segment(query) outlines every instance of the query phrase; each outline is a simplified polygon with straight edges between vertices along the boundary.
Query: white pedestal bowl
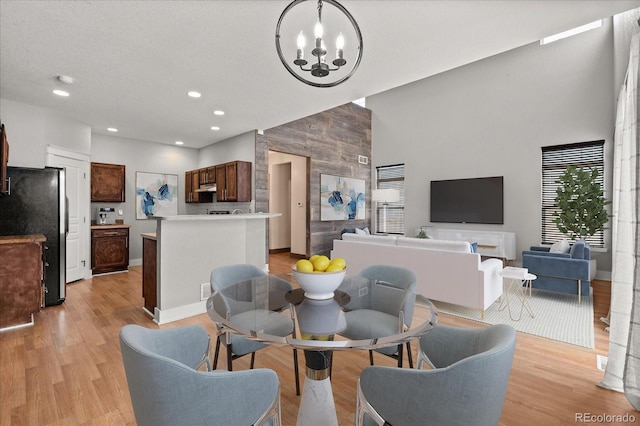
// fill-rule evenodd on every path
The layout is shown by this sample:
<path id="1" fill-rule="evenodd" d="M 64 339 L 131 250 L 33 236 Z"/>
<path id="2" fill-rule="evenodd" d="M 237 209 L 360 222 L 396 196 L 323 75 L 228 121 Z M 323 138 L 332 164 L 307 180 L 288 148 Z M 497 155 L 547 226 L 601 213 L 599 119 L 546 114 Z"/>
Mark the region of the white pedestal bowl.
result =
<path id="1" fill-rule="evenodd" d="M 340 271 L 328 272 L 305 272 L 297 271 L 295 264 L 292 268 L 294 278 L 300 286 L 305 292 L 305 297 L 312 299 L 321 300 L 333 298 L 335 290 L 339 287 L 343 280 L 346 273 L 346 268 Z"/>

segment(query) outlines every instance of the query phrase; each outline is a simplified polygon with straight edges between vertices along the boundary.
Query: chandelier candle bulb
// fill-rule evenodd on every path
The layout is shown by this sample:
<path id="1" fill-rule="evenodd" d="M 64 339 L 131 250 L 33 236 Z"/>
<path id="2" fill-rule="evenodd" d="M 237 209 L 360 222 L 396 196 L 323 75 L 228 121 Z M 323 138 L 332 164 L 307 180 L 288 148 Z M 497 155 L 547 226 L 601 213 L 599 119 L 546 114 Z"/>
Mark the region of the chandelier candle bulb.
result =
<path id="1" fill-rule="evenodd" d="M 297 39 L 297 48 L 298 46 L 297 53 L 297 59 L 304 59 L 304 50 L 306 43 L 305 37 L 304 36 L 303 31 L 300 31 L 300 32 Z"/>

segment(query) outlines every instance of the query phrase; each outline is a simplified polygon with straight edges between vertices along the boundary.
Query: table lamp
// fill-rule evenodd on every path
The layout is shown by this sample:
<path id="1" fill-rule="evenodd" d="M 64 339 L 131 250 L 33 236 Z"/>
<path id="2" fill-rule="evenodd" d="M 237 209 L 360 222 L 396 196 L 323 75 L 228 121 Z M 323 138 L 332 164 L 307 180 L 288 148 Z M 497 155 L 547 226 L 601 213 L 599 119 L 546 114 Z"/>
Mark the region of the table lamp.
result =
<path id="1" fill-rule="evenodd" d="M 383 207 L 382 232 L 386 234 L 386 218 L 388 203 L 392 202 L 396 202 L 400 200 L 400 194 L 399 190 L 390 188 L 388 189 L 376 189 L 372 191 L 372 201 L 380 203 L 383 203 Z"/>

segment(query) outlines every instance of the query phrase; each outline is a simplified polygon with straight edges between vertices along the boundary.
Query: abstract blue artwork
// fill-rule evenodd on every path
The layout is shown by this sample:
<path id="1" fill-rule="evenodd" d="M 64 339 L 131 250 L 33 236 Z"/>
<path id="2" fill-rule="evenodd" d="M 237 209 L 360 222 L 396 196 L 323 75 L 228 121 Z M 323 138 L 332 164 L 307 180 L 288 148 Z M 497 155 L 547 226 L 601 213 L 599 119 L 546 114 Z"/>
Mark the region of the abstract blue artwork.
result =
<path id="1" fill-rule="evenodd" d="M 320 193 L 321 221 L 342 220 L 365 220 L 365 180 L 360 179 L 321 174 L 320 185 Z"/>
<path id="2" fill-rule="evenodd" d="M 177 189 L 178 175 L 156 173 L 136 172 L 136 219 L 145 219 L 154 216 L 170 216 L 177 215 L 178 195 Z"/>

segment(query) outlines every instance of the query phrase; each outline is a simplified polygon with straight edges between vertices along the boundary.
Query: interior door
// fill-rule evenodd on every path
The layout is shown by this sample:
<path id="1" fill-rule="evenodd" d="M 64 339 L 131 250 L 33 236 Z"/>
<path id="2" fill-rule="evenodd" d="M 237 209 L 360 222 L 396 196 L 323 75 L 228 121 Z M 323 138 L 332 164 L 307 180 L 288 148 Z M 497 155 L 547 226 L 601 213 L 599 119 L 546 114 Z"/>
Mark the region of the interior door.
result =
<path id="1" fill-rule="evenodd" d="M 47 166 L 64 168 L 66 175 L 66 191 L 68 202 L 68 232 L 66 240 L 66 283 L 79 280 L 89 276 L 88 253 L 90 215 L 89 198 L 89 157 L 81 154 L 56 148 L 48 147 L 47 152 Z"/>

